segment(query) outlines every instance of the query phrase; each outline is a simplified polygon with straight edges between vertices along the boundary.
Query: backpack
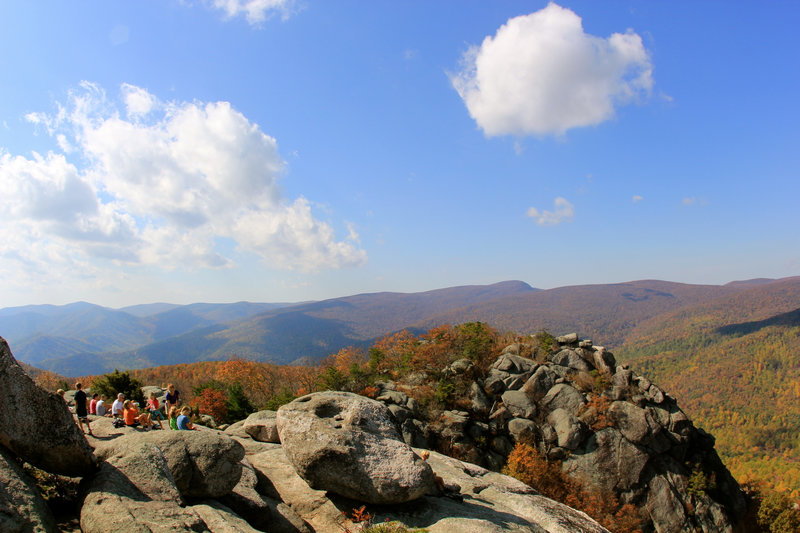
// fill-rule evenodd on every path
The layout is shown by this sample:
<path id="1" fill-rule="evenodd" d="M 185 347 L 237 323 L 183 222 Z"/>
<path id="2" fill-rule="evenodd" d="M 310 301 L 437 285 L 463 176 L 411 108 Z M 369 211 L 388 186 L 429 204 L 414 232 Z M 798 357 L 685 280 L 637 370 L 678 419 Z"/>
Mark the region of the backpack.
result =
<path id="1" fill-rule="evenodd" d="M 119 419 L 114 419 L 113 422 L 113 427 L 116 428 L 120 428 L 125 427 L 125 424 L 123 420 Z"/>

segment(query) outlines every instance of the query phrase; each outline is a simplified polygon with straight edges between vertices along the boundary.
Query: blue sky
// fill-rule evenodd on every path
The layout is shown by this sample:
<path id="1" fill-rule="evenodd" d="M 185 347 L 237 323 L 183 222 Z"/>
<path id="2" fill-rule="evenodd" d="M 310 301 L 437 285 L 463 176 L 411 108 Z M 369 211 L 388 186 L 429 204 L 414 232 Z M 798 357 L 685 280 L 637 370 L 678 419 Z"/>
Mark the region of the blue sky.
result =
<path id="1" fill-rule="evenodd" d="M 0 12 L 0 306 L 87 301 L 113 307 L 158 301 L 299 301 L 386 290 L 406 292 L 519 279 L 541 288 L 647 279 L 717 284 L 739 279 L 800 275 L 799 213 L 800 7 L 796 2 L 408 2 L 239 0 L 136 2 L 3 2 Z"/>

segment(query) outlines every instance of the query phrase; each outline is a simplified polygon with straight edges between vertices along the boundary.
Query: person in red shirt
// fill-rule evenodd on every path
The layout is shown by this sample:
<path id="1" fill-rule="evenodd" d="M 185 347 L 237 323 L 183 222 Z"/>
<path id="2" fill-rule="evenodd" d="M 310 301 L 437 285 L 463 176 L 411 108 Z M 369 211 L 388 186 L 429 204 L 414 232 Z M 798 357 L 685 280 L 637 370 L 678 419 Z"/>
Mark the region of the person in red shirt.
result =
<path id="1" fill-rule="evenodd" d="M 150 394 L 148 402 L 148 409 L 151 416 L 151 420 L 157 421 L 159 430 L 164 428 L 161 421 L 165 419 L 165 418 L 162 412 L 159 408 L 159 400 L 154 392 Z"/>
<path id="2" fill-rule="evenodd" d="M 96 415 L 96 405 L 98 401 L 99 395 L 96 393 L 94 393 L 90 401 L 89 406 L 89 414 Z"/>

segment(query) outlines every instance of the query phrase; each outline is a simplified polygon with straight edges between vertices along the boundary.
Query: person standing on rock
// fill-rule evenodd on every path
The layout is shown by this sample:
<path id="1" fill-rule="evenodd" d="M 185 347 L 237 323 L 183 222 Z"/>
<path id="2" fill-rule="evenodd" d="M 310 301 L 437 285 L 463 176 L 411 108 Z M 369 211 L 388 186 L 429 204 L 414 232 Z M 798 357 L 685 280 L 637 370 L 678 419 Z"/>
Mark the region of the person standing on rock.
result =
<path id="1" fill-rule="evenodd" d="M 178 407 L 179 402 L 180 392 L 175 389 L 174 385 L 170 383 L 167 388 L 168 388 L 168 392 L 166 393 L 165 402 L 166 406 L 165 408 L 168 413 L 172 407 Z"/>
<path id="2" fill-rule="evenodd" d="M 77 391 L 74 396 L 75 410 L 81 430 L 84 434 L 83 424 L 86 423 L 88 434 L 93 436 L 88 417 L 87 402 L 87 398 L 86 394 L 82 389 L 82 383 L 79 382 L 74 385 Z"/>

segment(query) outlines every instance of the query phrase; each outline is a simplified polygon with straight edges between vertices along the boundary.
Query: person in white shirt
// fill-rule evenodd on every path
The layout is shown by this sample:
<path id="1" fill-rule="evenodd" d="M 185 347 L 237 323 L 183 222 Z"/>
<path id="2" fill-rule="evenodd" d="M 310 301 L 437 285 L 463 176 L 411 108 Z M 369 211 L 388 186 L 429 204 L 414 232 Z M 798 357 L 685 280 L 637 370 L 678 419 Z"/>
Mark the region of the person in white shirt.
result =
<path id="1" fill-rule="evenodd" d="M 114 418 L 123 418 L 124 402 L 124 393 L 119 393 L 116 400 L 113 402 L 111 411 Z"/>

